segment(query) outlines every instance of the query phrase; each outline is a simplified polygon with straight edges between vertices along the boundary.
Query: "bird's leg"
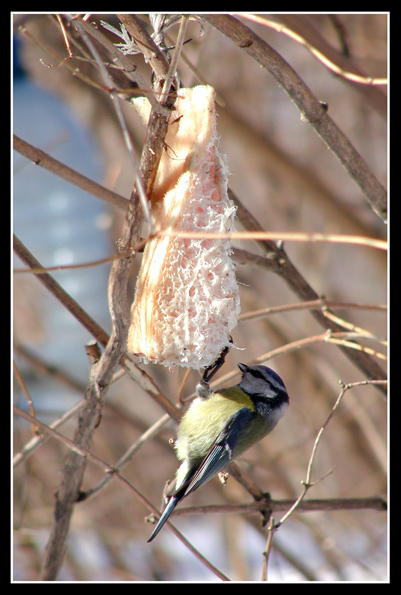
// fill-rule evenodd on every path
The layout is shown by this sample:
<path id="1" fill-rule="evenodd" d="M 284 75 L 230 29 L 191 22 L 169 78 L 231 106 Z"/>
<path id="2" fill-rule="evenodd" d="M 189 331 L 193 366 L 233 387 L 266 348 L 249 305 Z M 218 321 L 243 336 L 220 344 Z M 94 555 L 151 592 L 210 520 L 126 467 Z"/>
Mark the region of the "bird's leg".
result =
<path id="1" fill-rule="evenodd" d="M 196 387 L 196 391 L 199 397 L 204 398 L 208 398 L 211 392 L 209 383 L 212 378 L 223 365 L 225 361 L 226 356 L 230 349 L 230 345 L 227 345 L 223 350 L 215 362 L 210 366 L 206 368 L 199 383 L 198 383 Z M 230 344 L 234 343 L 230 335 Z"/>
<path id="2" fill-rule="evenodd" d="M 229 341 L 230 344 L 225 347 L 215 362 L 205 370 L 202 377 L 202 381 L 208 384 L 212 378 L 223 365 L 226 357 L 228 353 L 233 342 L 231 335 Z"/>

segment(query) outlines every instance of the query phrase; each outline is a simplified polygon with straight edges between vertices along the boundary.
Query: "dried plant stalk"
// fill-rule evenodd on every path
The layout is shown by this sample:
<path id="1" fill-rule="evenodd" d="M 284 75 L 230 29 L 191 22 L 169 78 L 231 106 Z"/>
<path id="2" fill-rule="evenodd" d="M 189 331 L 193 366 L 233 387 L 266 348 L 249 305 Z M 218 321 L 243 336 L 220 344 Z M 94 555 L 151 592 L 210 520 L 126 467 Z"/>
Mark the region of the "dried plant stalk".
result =
<path id="1" fill-rule="evenodd" d="M 131 308 L 131 322 L 128 339 L 128 351 L 140 356 L 145 363 L 152 362 L 168 366 L 176 365 L 198 369 L 211 365 L 229 342 L 231 330 L 236 326 L 240 310 L 239 297 L 234 265 L 230 258 L 231 246 L 228 240 L 190 239 L 156 237 L 147 243 L 137 283 L 135 298 Z M 180 89 L 166 137 L 166 150 L 161 160 L 155 185 L 151 198 L 152 214 L 157 229 L 202 232 L 233 232 L 236 207 L 227 195 L 227 163 L 219 151 L 216 126 L 215 91 L 211 86 L 202 86 Z M 133 101 L 146 123 L 149 112 L 147 99 L 139 98 Z"/>

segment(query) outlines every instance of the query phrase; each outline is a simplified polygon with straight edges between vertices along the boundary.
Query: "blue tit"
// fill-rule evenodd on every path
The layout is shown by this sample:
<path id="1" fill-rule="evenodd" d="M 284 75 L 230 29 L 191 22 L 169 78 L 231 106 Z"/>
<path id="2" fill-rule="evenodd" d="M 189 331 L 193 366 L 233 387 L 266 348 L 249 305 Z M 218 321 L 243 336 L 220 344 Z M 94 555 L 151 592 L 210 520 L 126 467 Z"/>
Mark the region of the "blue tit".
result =
<path id="1" fill-rule="evenodd" d="M 240 363 L 239 367 L 242 373 L 242 379 L 238 385 L 213 392 L 205 381 L 197 385 L 198 394 L 182 418 L 178 428 L 175 446 L 177 457 L 182 463 L 177 471 L 175 482 L 166 494 L 167 503 L 148 541 L 152 542 L 172 513 L 179 502 L 226 468 L 233 460 L 272 430 L 286 411 L 289 404 L 289 399 L 285 385 L 279 375 L 271 369 L 262 365 L 247 365 Z"/>

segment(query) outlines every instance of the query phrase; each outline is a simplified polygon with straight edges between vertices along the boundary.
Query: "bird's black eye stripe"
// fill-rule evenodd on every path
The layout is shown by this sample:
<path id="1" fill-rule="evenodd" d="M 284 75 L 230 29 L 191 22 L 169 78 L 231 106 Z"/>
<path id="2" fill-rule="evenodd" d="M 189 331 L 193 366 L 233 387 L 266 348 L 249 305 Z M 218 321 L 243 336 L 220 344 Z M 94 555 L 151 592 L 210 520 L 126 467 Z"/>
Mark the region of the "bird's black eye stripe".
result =
<path id="1" fill-rule="evenodd" d="M 266 381 L 267 380 L 264 374 L 257 369 L 249 369 L 248 372 L 250 372 L 254 377 L 259 378 L 260 378 Z"/>
<path id="2" fill-rule="evenodd" d="M 284 384 L 279 376 L 271 370 L 269 374 L 261 372 L 259 369 L 249 369 L 248 372 L 250 372 L 255 378 L 259 378 L 263 380 L 273 387 L 275 382 L 280 385 L 281 388 L 285 388 Z"/>
<path id="3" fill-rule="evenodd" d="M 282 380 L 279 375 L 270 369 L 265 371 L 255 367 L 254 369 L 248 368 L 247 372 L 251 374 L 255 378 L 263 380 L 269 387 L 272 393 L 277 397 L 281 397 L 288 398 L 287 390 Z"/>

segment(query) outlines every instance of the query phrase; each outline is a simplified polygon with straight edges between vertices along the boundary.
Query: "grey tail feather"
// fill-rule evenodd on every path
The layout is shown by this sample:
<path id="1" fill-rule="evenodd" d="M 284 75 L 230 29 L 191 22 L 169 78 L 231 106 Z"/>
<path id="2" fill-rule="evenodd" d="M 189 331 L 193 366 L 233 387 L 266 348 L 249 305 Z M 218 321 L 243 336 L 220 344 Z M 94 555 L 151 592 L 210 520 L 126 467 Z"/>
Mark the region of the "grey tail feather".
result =
<path id="1" fill-rule="evenodd" d="M 152 533 L 147 542 L 151 542 L 155 538 L 162 528 L 174 510 L 181 498 L 176 496 L 172 496 L 169 500 L 158 521 Z"/>

